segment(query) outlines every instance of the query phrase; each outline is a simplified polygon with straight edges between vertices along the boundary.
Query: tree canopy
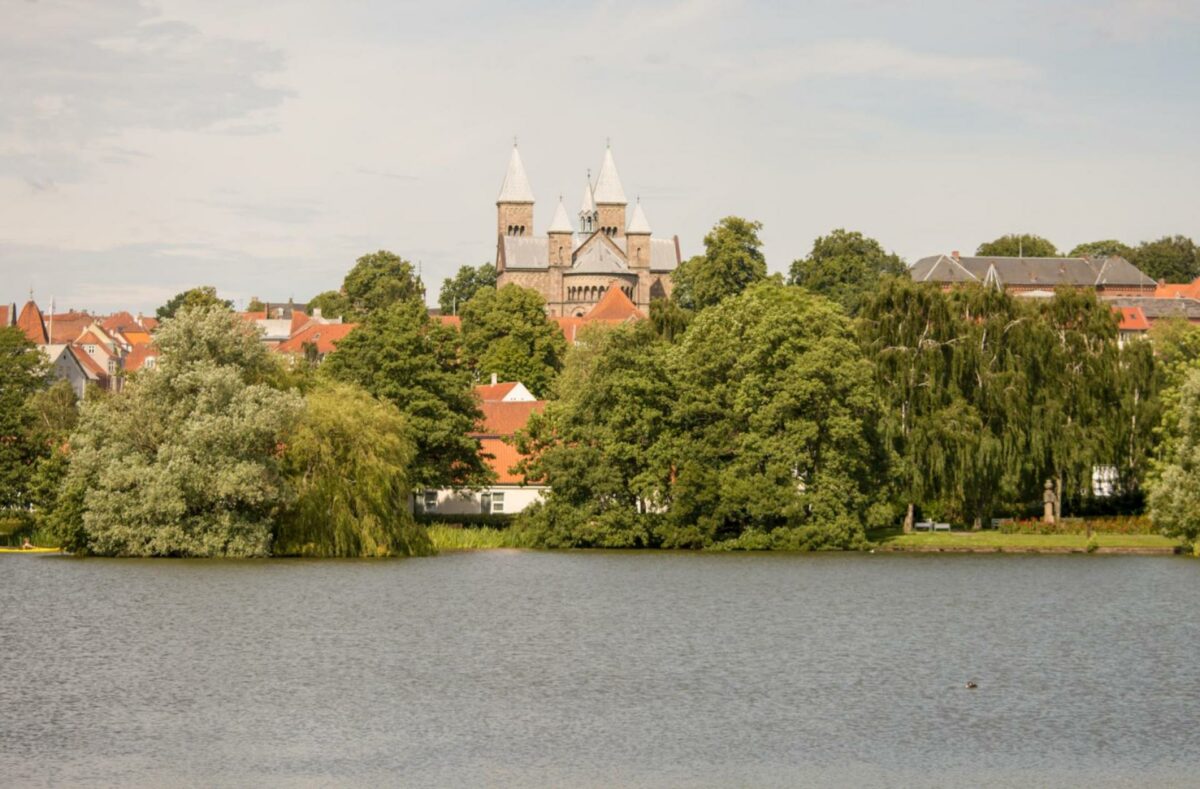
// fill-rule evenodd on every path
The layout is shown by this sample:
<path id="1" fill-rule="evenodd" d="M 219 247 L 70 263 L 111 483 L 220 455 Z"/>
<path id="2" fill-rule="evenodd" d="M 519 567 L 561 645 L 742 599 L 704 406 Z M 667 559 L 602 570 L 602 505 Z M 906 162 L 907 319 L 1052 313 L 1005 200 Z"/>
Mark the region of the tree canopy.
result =
<path id="1" fill-rule="evenodd" d="M 673 274 L 674 289 L 672 297 L 685 309 L 698 310 L 714 305 L 727 296 L 736 295 L 752 284 L 767 278 L 765 258 L 761 250 L 762 244 L 758 234 L 762 227 L 760 222 L 730 216 L 721 220 L 704 238 L 705 252 L 682 263 Z"/>
<path id="2" fill-rule="evenodd" d="M 23 506 L 26 502 L 26 491 L 36 460 L 42 449 L 36 440 L 31 440 L 30 433 L 37 426 L 32 414 L 26 407 L 26 403 L 33 395 L 47 386 L 49 381 L 49 371 L 46 358 L 18 327 L 0 327 L 0 508 Z"/>
<path id="3" fill-rule="evenodd" d="M 1163 449 L 1162 459 L 1157 465 L 1155 479 L 1151 482 L 1148 500 L 1150 513 L 1154 524 L 1168 533 L 1195 544 L 1200 540 L 1200 496 L 1195 495 L 1200 486 L 1200 368 L 1189 369 L 1173 399 L 1166 420 L 1170 426 Z"/>
<path id="4" fill-rule="evenodd" d="M 497 271 L 492 263 L 484 263 L 477 267 L 461 266 L 453 278 L 444 279 L 439 295 L 439 306 L 442 313 L 448 315 L 456 315 L 460 313 L 464 305 L 483 288 L 495 288 L 497 280 Z"/>
<path id="5" fill-rule="evenodd" d="M 351 557 L 368 556 L 424 555 L 433 552 L 426 531 L 415 523 L 409 510 L 410 476 L 416 449 L 410 427 L 394 405 L 376 400 L 359 387 L 343 383 L 321 382 L 306 395 L 304 411 L 295 429 L 289 434 L 282 464 L 283 473 L 292 485 L 295 497 L 280 518 L 273 545 L 274 554 Z"/>
<path id="6" fill-rule="evenodd" d="M 880 457 L 874 441 L 874 401 L 869 364 L 860 354 L 844 314 L 831 301 L 803 291 L 767 281 L 699 313 L 676 346 L 657 339 L 649 324 L 590 332 L 571 352 L 558 386 L 563 396 L 533 420 L 522 445 L 533 453 L 527 472 L 552 486 L 547 502 L 529 512 L 521 526 L 549 545 L 660 545 L 668 547 L 797 548 L 845 547 L 862 543 L 864 524 L 881 523 L 886 513 L 876 499 Z"/>
<path id="7" fill-rule="evenodd" d="M 976 254 L 980 256 L 1009 257 L 1054 257 L 1059 255 L 1058 251 L 1054 244 L 1043 237 L 1032 234 L 1008 234 L 988 242 L 981 243 L 977 249 Z"/>
<path id="8" fill-rule="evenodd" d="M 790 284 L 801 286 L 827 297 L 838 303 L 851 315 L 856 314 L 863 299 L 876 288 L 881 277 L 905 275 L 907 268 L 896 254 L 886 252 L 876 240 L 863 236 L 860 232 L 837 229 L 827 235 L 816 239 L 808 257 L 794 261 L 791 266 L 788 280 Z"/>
<path id="9" fill-rule="evenodd" d="M 157 318 L 161 321 L 174 317 L 179 310 L 185 308 L 200 308 L 214 306 L 221 306 L 230 310 L 234 307 L 232 301 L 220 299 L 214 286 L 200 286 L 179 293 L 174 296 L 165 304 L 157 308 L 156 312 Z"/>
<path id="10" fill-rule="evenodd" d="M 1135 250 L 1131 247 L 1118 240 L 1110 239 L 1077 244 L 1069 253 L 1069 257 L 1097 257 L 1118 256 L 1130 261 L 1134 259 Z"/>
<path id="11" fill-rule="evenodd" d="M 562 365 L 567 348 L 565 338 L 560 328 L 546 316 L 544 298 L 536 291 L 510 284 L 497 290 L 491 287 L 483 288 L 469 301 L 460 306 L 463 350 L 477 382 L 494 373 L 503 381 L 521 381 L 537 396 L 545 396 Z"/>
<path id="12" fill-rule="evenodd" d="M 481 415 L 475 403 L 470 370 L 460 357 L 458 331 L 431 321 L 423 303 L 412 299 L 395 303 L 372 312 L 358 329 L 346 336 L 320 366 L 319 375 L 360 386 L 375 397 L 394 404 L 404 416 L 414 434 L 417 448 L 411 482 L 421 489 L 482 482 L 488 476 L 470 434 Z"/>
<path id="13" fill-rule="evenodd" d="M 302 407 L 300 396 L 260 382 L 269 363 L 266 351 L 240 318 L 221 307 L 185 308 L 161 326 L 157 338 L 161 354 L 158 366 L 147 374 L 134 376 L 118 394 L 84 403 L 78 428 L 71 434 L 71 460 L 51 523 L 65 548 L 85 553 L 132 556 L 267 556 L 277 515 L 289 498 L 279 470 L 279 447 Z"/>
<path id="14" fill-rule="evenodd" d="M 1162 237 L 1157 240 L 1143 243 L 1135 250 L 1132 262 L 1148 276 L 1160 282 L 1173 283 L 1186 283 L 1200 277 L 1200 251 L 1190 238 L 1180 235 Z"/>
<path id="15" fill-rule="evenodd" d="M 402 302 L 411 301 L 423 302 L 424 286 L 416 275 L 412 264 L 392 252 L 381 250 L 360 257 L 345 278 L 342 288 L 354 317 L 361 319 L 380 309 Z"/>

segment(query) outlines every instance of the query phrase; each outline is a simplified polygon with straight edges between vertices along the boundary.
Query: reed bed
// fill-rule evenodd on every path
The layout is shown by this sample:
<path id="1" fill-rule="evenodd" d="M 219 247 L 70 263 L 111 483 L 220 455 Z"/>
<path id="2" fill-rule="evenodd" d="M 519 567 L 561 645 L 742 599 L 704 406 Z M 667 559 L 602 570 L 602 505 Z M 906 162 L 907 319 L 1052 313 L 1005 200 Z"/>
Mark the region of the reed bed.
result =
<path id="1" fill-rule="evenodd" d="M 521 534 L 510 529 L 498 529 L 489 527 L 465 528 L 459 526 L 443 524 L 428 525 L 428 533 L 435 549 L 440 552 L 449 551 L 480 550 L 507 548 L 522 548 L 529 547 L 528 540 Z"/>

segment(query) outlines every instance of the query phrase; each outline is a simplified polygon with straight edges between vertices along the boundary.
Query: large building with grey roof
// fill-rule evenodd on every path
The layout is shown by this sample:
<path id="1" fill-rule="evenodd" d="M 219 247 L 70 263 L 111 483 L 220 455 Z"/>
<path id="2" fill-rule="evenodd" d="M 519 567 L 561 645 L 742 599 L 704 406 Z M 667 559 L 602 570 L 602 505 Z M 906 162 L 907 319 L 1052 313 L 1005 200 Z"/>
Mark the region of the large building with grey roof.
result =
<path id="1" fill-rule="evenodd" d="M 920 259 L 909 269 L 913 281 L 937 283 L 946 288 L 967 284 L 980 284 L 1026 295 L 1052 295 L 1056 287 L 1093 288 L 1102 298 L 1153 296 L 1157 283 L 1124 258 L 1117 256 L 1095 257 L 963 257 L 955 252 Z"/>
<path id="2" fill-rule="evenodd" d="M 572 219 L 560 198 L 544 236 L 534 233 L 534 196 L 518 150 L 514 144 L 497 203 L 497 255 L 498 287 L 511 283 L 537 290 L 545 297 L 550 316 L 576 317 L 585 315 L 612 287 L 622 290 L 639 308 L 646 309 L 652 300 L 667 297 L 671 291 L 671 275 L 681 261 L 678 237 L 655 237 L 639 199 L 631 211 L 614 162 L 611 148 L 607 148 L 595 184 L 588 176 L 578 214 Z"/>

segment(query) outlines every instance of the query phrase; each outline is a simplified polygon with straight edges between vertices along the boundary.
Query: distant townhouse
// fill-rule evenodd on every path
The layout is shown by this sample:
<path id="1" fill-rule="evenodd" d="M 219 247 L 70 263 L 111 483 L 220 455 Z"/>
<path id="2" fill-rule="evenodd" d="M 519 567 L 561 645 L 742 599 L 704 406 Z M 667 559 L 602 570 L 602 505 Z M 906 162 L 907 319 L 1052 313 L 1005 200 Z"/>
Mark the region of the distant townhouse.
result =
<path id="1" fill-rule="evenodd" d="M 357 328 L 358 324 L 352 323 L 314 323 L 310 322 L 274 348 L 276 352 L 291 355 L 295 358 L 303 358 L 311 363 L 320 364 L 328 354 L 333 352 L 340 341 Z"/>
<path id="2" fill-rule="evenodd" d="M 417 494 L 417 509 L 423 512 L 455 515 L 474 514 L 514 514 L 542 499 L 547 489 L 545 485 L 527 484 L 524 476 L 514 469 L 524 458 L 511 443 L 514 434 L 525 428 L 531 415 L 544 410 L 546 402 L 535 399 L 526 387 L 518 382 L 497 382 L 493 376 L 492 384 L 475 388 L 483 418 L 472 436 L 479 442 L 480 453 L 496 478 L 495 482 L 481 490 L 456 489 L 426 490 Z"/>
<path id="3" fill-rule="evenodd" d="M 1061 286 L 1094 289 L 1100 298 L 1133 297 L 1154 297 L 1157 283 L 1124 258 L 1118 256 L 1096 257 L 965 257 L 956 252 L 919 259 L 908 271 L 915 282 L 934 282 L 946 289 L 968 284 L 977 284 L 993 287 L 1026 296 L 1052 296 L 1055 289 Z"/>

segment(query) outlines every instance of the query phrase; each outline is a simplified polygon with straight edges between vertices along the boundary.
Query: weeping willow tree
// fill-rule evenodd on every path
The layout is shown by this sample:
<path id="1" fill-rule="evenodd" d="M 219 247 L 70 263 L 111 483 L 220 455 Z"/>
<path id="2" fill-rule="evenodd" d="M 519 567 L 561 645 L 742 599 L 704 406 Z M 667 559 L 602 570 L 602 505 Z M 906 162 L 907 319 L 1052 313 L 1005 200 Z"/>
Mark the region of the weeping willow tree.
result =
<path id="1" fill-rule="evenodd" d="M 1147 452 L 1137 423 L 1152 419 L 1153 384 L 1144 378 L 1154 363 L 1140 348 L 1121 355 L 1113 312 L 1091 294 L 1065 291 L 1043 304 L 993 289 L 970 287 L 944 292 L 937 288 L 900 279 L 884 283 L 866 306 L 859 322 L 860 339 L 875 364 L 876 391 L 885 408 L 880 429 L 893 456 L 895 496 L 909 506 L 905 526 L 911 527 L 914 505 L 922 505 L 947 518 L 979 525 L 1002 509 L 1018 508 L 1038 500 L 1044 480 L 1055 479 L 1060 497 L 1082 498 L 1091 494 L 1091 472 L 1096 465 L 1118 465 L 1133 479 Z"/>
<path id="2" fill-rule="evenodd" d="M 434 550 L 425 529 L 414 522 L 407 505 L 411 489 L 411 469 L 417 451 L 407 421 L 393 405 L 377 400 L 355 385 L 323 382 L 306 395 L 304 412 L 295 431 L 288 438 L 282 466 L 296 494 L 294 503 L 281 518 L 274 539 L 274 554 L 331 557 L 430 555 Z"/>

